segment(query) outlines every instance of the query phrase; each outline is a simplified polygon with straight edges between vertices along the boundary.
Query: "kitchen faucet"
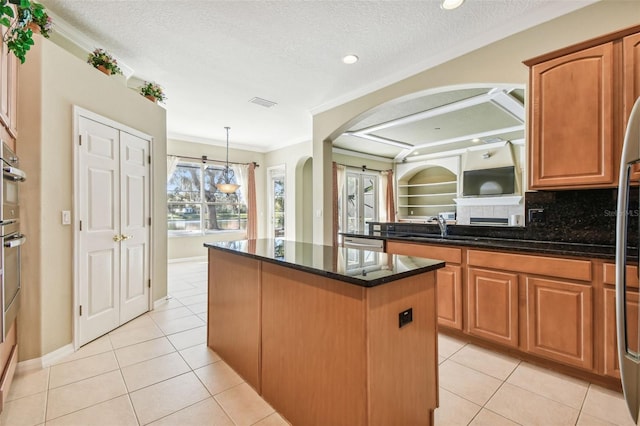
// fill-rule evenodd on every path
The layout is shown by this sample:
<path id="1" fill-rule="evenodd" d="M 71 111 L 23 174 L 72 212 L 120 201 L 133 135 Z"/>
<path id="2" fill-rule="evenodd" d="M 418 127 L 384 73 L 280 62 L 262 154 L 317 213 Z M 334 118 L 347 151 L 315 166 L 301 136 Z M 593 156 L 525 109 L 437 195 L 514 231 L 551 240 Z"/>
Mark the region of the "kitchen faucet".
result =
<path id="1" fill-rule="evenodd" d="M 445 237 L 447 234 L 447 225 L 446 220 L 443 215 L 439 214 L 437 218 L 438 224 L 440 228 L 441 233 L 441 237 Z"/>

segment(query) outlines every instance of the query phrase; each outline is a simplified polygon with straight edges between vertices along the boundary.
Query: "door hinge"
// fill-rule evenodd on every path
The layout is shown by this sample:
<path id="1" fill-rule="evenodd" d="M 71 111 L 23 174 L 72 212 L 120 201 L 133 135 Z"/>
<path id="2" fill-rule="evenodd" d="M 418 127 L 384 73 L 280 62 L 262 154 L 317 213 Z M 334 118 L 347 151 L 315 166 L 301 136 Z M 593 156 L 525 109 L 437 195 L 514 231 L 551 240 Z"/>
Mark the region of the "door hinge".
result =
<path id="1" fill-rule="evenodd" d="M 148 288 L 151 288 L 151 279 L 149 279 L 148 282 Z"/>
<path id="2" fill-rule="evenodd" d="M 79 308 L 79 315 L 82 316 L 82 305 L 80 305 Z"/>
<path id="3" fill-rule="evenodd" d="M 151 164 L 151 157 L 149 154 L 148 159 L 148 164 Z"/>
<path id="4" fill-rule="evenodd" d="M 148 225 L 151 226 L 152 224 L 152 220 L 150 216 L 148 219 Z"/>
<path id="5" fill-rule="evenodd" d="M 79 135 L 79 145 L 82 146 L 82 135 Z"/>
<path id="6" fill-rule="evenodd" d="M 82 220 L 80 220 L 79 223 L 79 230 L 82 231 Z"/>

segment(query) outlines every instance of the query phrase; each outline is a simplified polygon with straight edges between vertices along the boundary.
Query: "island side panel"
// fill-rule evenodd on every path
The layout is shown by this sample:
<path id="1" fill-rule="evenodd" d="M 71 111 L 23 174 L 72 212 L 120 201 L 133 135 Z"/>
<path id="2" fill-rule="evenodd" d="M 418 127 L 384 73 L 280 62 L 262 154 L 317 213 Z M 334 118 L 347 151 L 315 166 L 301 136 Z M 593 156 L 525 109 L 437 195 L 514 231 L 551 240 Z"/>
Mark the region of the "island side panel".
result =
<path id="1" fill-rule="evenodd" d="M 436 272 L 434 271 L 371 288 L 367 291 L 369 380 L 369 395 L 370 425 L 433 425 L 433 413 L 438 403 L 437 315 L 436 294 Z M 399 314 L 410 308 L 411 308 L 413 321 L 399 328 Z"/>
<path id="2" fill-rule="evenodd" d="M 263 262 L 262 303 L 262 396 L 268 402 L 292 424 L 309 426 L 344 425 L 354 426 L 367 424 L 366 387 L 365 288 L 280 266 Z"/>
<path id="3" fill-rule="evenodd" d="M 209 276 L 207 345 L 211 348 L 249 384 L 260 393 L 260 376 L 259 372 L 260 352 L 260 297 L 261 261 L 215 249 L 209 249 Z"/>

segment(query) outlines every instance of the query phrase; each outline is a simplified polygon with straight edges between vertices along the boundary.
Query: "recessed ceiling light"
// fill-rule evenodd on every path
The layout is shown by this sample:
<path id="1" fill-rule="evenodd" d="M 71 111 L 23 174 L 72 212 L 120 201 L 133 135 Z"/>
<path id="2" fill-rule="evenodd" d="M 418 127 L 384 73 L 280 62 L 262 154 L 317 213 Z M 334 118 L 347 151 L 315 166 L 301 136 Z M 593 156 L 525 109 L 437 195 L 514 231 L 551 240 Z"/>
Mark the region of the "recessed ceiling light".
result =
<path id="1" fill-rule="evenodd" d="M 470 141 L 474 143 L 479 143 L 481 140 L 479 138 L 475 138 Z"/>
<path id="2" fill-rule="evenodd" d="M 342 59 L 343 63 L 348 64 L 352 64 L 356 63 L 359 59 L 358 56 L 357 56 L 353 54 L 351 54 L 344 56 Z"/>
<path id="3" fill-rule="evenodd" d="M 461 6 L 464 2 L 464 0 L 442 0 L 441 4 L 441 8 L 445 10 L 452 10 L 457 8 Z"/>

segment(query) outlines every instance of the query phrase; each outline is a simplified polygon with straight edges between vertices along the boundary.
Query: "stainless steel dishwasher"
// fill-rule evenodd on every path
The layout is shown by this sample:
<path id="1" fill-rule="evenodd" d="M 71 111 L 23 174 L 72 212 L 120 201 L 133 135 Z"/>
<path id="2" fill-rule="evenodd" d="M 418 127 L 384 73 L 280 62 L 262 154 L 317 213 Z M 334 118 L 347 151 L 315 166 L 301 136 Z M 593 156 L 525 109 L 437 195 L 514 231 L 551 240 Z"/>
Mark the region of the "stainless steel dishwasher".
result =
<path id="1" fill-rule="evenodd" d="M 384 240 L 379 239 L 352 237 L 345 236 L 343 242 L 343 246 L 347 248 L 355 248 L 377 252 L 384 252 Z"/>

